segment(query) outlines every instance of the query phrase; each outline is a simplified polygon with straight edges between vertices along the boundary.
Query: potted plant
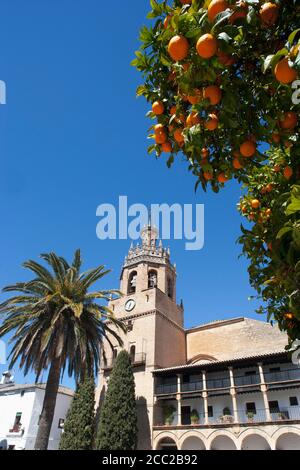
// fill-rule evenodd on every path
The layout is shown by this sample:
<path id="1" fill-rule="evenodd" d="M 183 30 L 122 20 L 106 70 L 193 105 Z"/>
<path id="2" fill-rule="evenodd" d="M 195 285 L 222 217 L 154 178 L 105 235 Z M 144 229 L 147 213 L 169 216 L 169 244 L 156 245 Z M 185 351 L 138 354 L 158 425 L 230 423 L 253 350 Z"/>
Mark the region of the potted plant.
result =
<path id="1" fill-rule="evenodd" d="M 253 422 L 254 414 L 252 411 L 248 411 L 247 414 L 248 422 L 252 422 L 251 423 Z"/>
<path id="2" fill-rule="evenodd" d="M 191 424 L 198 424 L 199 422 L 199 414 L 197 410 L 195 409 L 194 408 L 191 412 Z"/>
<path id="3" fill-rule="evenodd" d="M 227 407 L 226 406 L 223 410 L 223 414 L 220 418 L 221 422 L 226 423 L 232 423 L 234 420 L 232 415 L 231 414 L 231 410 Z"/>
<path id="4" fill-rule="evenodd" d="M 170 425 L 173 423 L 175 411 L 176 411 L 175 407 L 172 405 L 164 405 L 163 408 L 163 412 L 164 424 L 166 425 Z"/>

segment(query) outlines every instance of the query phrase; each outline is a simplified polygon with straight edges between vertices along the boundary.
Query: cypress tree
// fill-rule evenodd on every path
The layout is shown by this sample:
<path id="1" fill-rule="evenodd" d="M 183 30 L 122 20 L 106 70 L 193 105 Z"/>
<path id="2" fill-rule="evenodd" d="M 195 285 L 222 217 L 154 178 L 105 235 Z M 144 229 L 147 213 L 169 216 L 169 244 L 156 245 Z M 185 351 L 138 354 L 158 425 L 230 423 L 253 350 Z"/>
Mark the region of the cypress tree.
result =
<path id="1" fill-rule="evenodd" d="M 117 358 L 109 380 L 107 392 L 102 406 L 100 410 L 100 417 L 96 443 L 97 449 L 106 450 L 132 450 L 136 449 L 137 441 L 137 415 L 135 395 L 135 385 L 133 373 L 129 355 L 126 351 L 121 351 Z"/>
<path id="2" fill-rule="evenodd" d="M 95 389 L 94 378 L 88 377 L 80 383 L 74 397 L 70 408 L 67 414 L 63 432 L 61 436 L 59 448 L 61 450 L 88 450 L 92 448 L 93 437 L 94 433 L 94 421 Z"/>

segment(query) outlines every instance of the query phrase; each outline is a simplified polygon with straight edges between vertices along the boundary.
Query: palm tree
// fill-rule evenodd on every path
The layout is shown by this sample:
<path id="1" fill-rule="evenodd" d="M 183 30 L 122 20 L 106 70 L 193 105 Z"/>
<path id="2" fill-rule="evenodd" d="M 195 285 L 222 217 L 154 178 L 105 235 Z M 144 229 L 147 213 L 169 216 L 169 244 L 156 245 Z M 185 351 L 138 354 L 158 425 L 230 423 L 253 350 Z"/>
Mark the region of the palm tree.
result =
<path id="1" fill-rule="evenodd" d="M 13 333 L 10 341 L 13 345 L 10 355 L 10 368 L 19 360 L 25 375 L 32 369 L 35 373 L 37 382 L 43 370 L 49 370 L 44 399 L 35 446 L 35 450 L 47 450 L 60 379 L 67 368 L 69 376 L 74 376 L 77 383 L 87 374 L 97 374 L 100 361 L 101 344 L 104 338 L 113 347 L 109 337 L 114 337 L 121 346 L 122 344 L 120 337 L 110 326 L 113 325 L 125 332 L 125 325 L 116 319 L 109 309 L 97 302 L 110 300 L 112 296 L 121 294 L 117 290 L 88 292 L 91 286 L 109 272 L 102 266 L 80 273 L 82 263 L 80 250 L 77 250 L 71 265 L 63 258 L 54 253 L 42 254 L 41 258 L 50 266 L 50 270 L 35 261 L 26 261 L 23 266 L 33 272 L 35 276 L 31 281 L 17 283 L 3 289 L 4 292 L 19 292 L 21 295 L 14 296 L 0 304 L 0 314 L 5 315 L 0 331 L 0 337 L 8 333 Z"/>

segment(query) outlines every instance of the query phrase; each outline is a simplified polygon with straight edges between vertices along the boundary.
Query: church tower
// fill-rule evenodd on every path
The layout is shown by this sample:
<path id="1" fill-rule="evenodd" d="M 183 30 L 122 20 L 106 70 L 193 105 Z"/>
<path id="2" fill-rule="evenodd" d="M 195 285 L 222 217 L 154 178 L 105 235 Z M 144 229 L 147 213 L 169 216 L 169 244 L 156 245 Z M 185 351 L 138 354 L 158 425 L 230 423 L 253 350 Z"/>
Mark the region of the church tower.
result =
<path id="1" fill-rule="evenodd" d="M 176 303 L 176 267 L 170 262 L 170 250 L 163 247 L 162 242 L 158 240 L 158 230 L 149 224 L 141 231 L 141 242 L 135 246 L 131 245 L 121 270 L 120 287 L 123 297 L 110 301 L 109 306 L 117 318 L 123 320 L 127 327 L 127 334 L 119 333 L 124 342 L 123 348 L 129 352 L 135 377 L 137 403 L 138 407 L 139 449 L 151 449 L 151 434 L 154 402 L 152 370 L 159 368 L 175 366 L 186 362 L 186 351 L 185 334 L 183 322 L 183 306 Z M 101 402 L 104 396 L 108 378 L 113 365 L 114 360 L 121 348 L 117 346 L 116 341 L 111 337 L 111 341 L 115 346 L 112 352 L 106 341 L 105 346 L 106 361 L 101 364 L 99 381 L 98 398 Z"/>

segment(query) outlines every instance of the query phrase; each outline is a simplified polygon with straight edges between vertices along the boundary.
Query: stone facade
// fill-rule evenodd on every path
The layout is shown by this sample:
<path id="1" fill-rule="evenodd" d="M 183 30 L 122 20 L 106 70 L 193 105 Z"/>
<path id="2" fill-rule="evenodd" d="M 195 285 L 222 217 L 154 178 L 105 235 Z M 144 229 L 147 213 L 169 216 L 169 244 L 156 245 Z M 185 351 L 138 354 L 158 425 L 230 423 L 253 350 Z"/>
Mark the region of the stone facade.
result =
<path id="1" fill-rule="evenodd" d="M 270 324 L 242 317 L 211 323 L 188 329 L 184 329 L 183 306 L 176 303 L 176 267 L 170 262 L 170 253 L 158 242 L 156 229 L 148 225 L 141 233 L 141 245 L 131 246 L 121 271 L 120 289 L 123 294 L 121 298 L 110 301 L 109 306 L 117 318 L 123 320 L 127 326 L 127 334 L 119 333 L 131 357 L 135 377 L 139 432 L 138 449 L 203 449 L 300 448 L 300 370 L 291 364 L 284 349 L 287 342 L 286 336 Z M 116 344 L 113 352 L 106 342 L 105 349 L 106 361 L 102 361 L 97 392 L 97 402 L 101 403 L 104 397 L 110 372 L 119 349 Z M 165 425 L 165 409 L 171 406 L 174 410 L 172 417 Z M 194 410 L 198 416 L 198 422 L 192 419 Z"/>

